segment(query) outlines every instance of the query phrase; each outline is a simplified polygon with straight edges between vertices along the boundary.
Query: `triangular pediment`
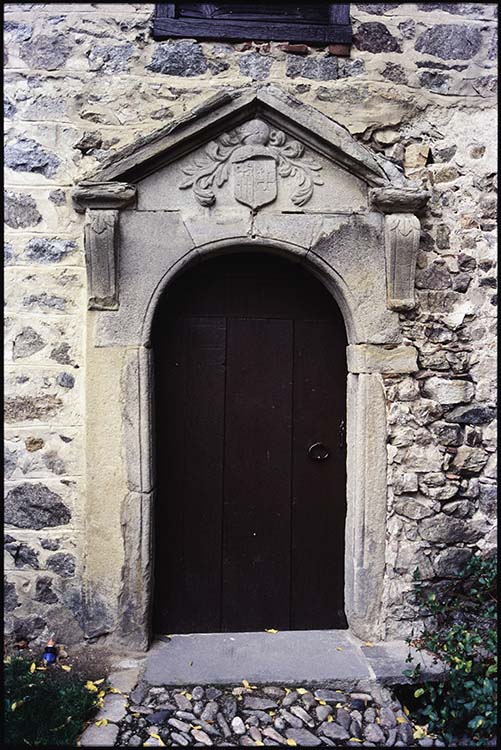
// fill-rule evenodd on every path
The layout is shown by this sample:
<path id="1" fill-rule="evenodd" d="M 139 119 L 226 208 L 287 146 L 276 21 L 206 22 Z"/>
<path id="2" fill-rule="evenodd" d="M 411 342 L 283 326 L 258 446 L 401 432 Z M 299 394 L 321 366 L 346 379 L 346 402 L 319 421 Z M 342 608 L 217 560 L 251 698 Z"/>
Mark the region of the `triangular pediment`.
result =
<path id="1" fill-rule="evenodd" d="M 346 128 L 315 108 L 302 102 L 273 85 L 266 85 L 252 90 L 219 93 L 178 119 L 116 152 L 97 170 L 85 177 L 85 182 L 136 182 L 151 174 L 248 121 L 259 119 L 280 130 L 360 179 L 372 187 L 383 187 L 395 182 L 395 172 L 400 181 L 405 180 L 394 166 L 356 141 Z"/>

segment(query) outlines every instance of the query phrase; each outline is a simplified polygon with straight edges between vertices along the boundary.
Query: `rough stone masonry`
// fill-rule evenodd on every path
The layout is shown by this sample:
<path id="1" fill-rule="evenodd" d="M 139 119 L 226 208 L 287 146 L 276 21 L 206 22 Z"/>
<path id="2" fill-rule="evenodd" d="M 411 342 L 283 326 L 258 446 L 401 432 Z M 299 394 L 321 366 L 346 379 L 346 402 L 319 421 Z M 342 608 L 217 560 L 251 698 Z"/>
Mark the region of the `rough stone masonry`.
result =
<path id="1" fill-rule="evenodd" d="M 94 531 L 87 516 L 84 471 L 84 342 L 87 300 L 82 216 L 71 206 L 70 191 L 78 180 L 116 150 L 149 133 L 219 92 L 272 82 L 341 123 L 363 144 L 386 156 L 432 194 L 422 225 L 416 280 L 417 308 L 399 315 L 404 342 L 417 347 L 419 371 L 408 375 L 384 375 L 388 430 L 388 519 L 384 601 L 388 637 L 405 637 L 418 627 L 412 591 L 414 569 L 425 579 L 455 576 L 476 551 L 487 552 L 496 545 L 496 397 L 495 384 L 497 291 L 496 260 L 496 124 L 497 3 L 351 3 L 354 42 L 349 57 L 336 57 L 326 48 L 289 48 L 275 41 L 201 42 L 191 39 L 156 42 L 151 35 L 153 3 L 9 3 L 5 5 L 5 259 L 6 267 L 5 534 L 7 632 L 17 638 L 38 641 L 54 631 L 60 643 L 83 640 L 87 605 L 81 583 L 84 565 L 83 535 Z"/>

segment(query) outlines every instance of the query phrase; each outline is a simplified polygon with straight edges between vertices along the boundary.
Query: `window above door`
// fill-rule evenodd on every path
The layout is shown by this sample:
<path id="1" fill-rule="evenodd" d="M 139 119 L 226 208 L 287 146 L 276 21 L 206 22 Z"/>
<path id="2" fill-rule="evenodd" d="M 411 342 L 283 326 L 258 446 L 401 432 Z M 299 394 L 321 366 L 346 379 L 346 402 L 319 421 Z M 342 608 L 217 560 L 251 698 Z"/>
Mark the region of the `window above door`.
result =
<path id="1" fill-rule="evenodd" d="M 244 41 L 249 39 L 294 42 L 309 44 L 351 44 L 352 34 L 349 13 L 349 4 L 322 2 L 305 2 L 296 4 L 263 0 L 254 0 L 250 2 L 220 2 L 208 3 L 190 2 L 156 3 L 153 32 L 154 39 L 162 40 L 174 37 L 194 37 L 198 39 L 222 39 L 236 41 Z"/>

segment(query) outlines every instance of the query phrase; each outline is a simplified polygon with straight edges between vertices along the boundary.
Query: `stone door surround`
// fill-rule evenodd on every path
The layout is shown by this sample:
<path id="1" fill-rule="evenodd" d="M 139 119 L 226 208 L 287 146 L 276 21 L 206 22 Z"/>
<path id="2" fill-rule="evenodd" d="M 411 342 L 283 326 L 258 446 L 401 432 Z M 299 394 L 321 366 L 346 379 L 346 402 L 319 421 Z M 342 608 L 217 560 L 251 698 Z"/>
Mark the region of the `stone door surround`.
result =
<path id="1" fill-rule="evenodd" d="M 347 499 L 345 585 L 345 609 L 351 631 L 360 638 L 385 639 L 385 615 L 381 603 L 384 578 L 387 480 L 386 411 L 381 374 L 417 371 L 416 349 L 403 343 L 397 311 L 414 307 L 414 278 L 420 226 L 416 213 L 426 205 L 428 194 L 405 179 L 393 164 L 365 148 L 335 121 L 270 84 L 241 92 L 219 94 L 177 121 L 121 150 L 73 190 L 75 210 L 85 213 L 85 241 L 88 282 L 86 409 L 87 418 L 85 515 L 87 524 L 84 592 L 87 637 L 106 634 L 135 648 L 149 647 L 155 480 L 150 331 L 157 303 L 177 273 L 203 257 L 241 250 L 263 249 L 302 264 L 327 287 L 342 311 L 347 331 L 348 394 L 347 403 Z"/>

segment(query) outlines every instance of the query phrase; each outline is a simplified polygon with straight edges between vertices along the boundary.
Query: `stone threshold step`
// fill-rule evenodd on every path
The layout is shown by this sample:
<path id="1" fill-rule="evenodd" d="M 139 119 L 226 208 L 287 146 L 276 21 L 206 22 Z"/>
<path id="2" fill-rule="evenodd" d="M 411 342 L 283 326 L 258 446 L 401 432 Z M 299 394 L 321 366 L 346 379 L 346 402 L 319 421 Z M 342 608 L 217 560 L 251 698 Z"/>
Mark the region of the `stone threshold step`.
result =
<path id="1" fill-rule="evenodd" d="M 314 631 L 294 631 L 238 633 L 221 633 L 173 635 L 153 643 L 146 657 L 143 678 L 148 684 L 176 686 L 216 684 L 239 684 L 244 678 L 252 683 L 285 685 L 316 684 L 345 689 L 364 689 L 376 682 L 382 685 L 402 684 L 408 681 L 402 671 L 420 662 L 423 679 L 439 679 L 443 672 L 443 666 L 434 663 L 433 656 L 411 649 L 413 663 L 406 662 L 410 650 L 405 641 L 376 642 L 370 646 L 344 630 L 319 630 Z"/>

